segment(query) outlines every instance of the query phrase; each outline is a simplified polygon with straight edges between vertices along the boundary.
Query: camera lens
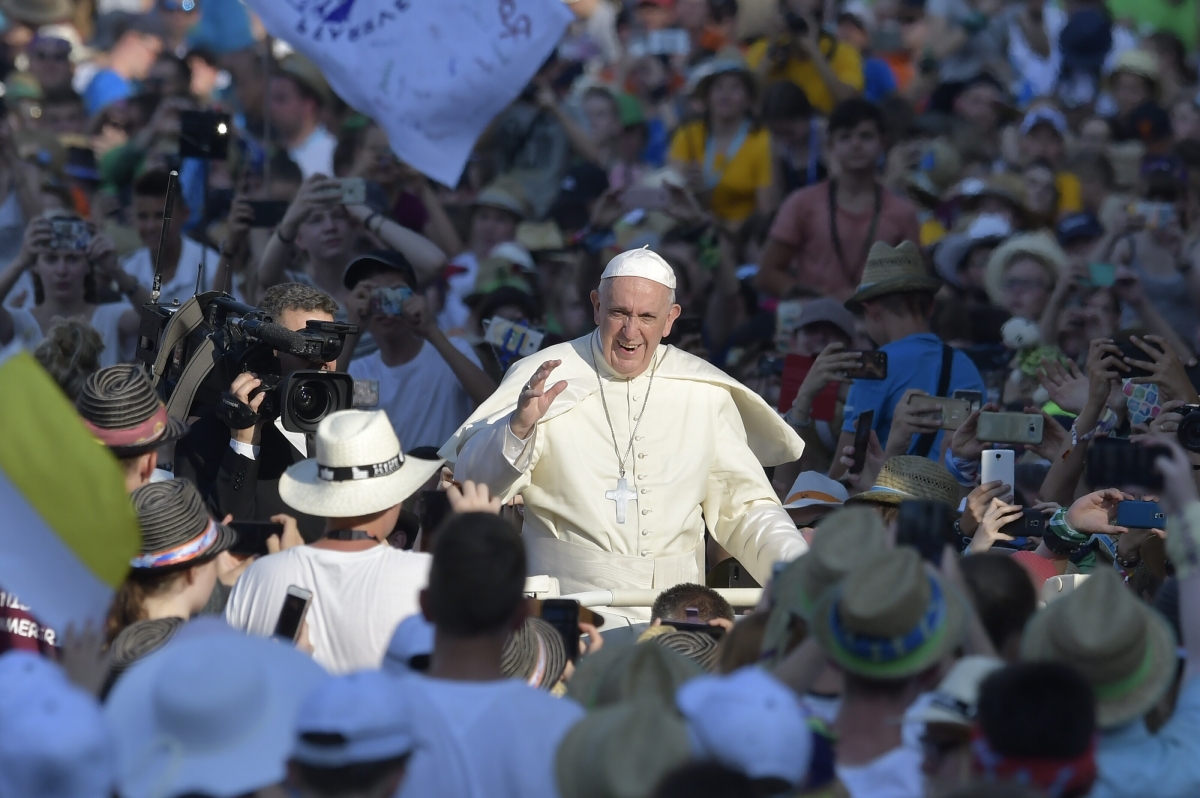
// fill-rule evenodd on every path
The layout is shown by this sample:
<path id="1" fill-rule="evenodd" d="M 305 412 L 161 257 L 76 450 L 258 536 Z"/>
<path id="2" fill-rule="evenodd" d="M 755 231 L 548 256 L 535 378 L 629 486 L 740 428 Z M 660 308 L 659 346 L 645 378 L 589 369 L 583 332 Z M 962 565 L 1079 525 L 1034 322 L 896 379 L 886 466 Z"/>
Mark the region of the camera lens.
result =
<path id="1" fill-rule="evenodd" d="M 302 383 L 293 395 L 292 407 L 295 416 L 299 421 L 310 424 L 318 422 L 329 412 L 330 400 L 329 392 L 325 386 L 319 383 Z"/>
<path id="2" fill-rule="evenodd" d="M 1180 409 L 1186 413 L 1178 426 L 1177 437 L 1181 446 L 1192 452 L 1200 452 L 1200 408 L 1192 406 Z"/>

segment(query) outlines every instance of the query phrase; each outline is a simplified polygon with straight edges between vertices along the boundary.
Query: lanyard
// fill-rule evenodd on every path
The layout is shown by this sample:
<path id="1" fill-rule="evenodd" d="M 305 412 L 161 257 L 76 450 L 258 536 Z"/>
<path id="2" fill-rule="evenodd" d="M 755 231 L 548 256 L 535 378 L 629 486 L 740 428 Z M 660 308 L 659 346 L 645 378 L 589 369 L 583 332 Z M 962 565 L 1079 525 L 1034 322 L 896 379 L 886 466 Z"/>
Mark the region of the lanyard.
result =
<path id="1" fill-rule="evenodd" d="M 836 204 L 837 180 L 832 178 L 829 182 L 829 204 L 830 234 L 836 257 L 844 274 L 851 274 L 850 270 L 847 265 L 837 227 L 837 213 L 838 209 Z M 870 225 L 862 247 L 861 255 L 856 263 L 865 262 L 874 241 L 881 212 L 883 195 L 880 185 L 875 183 L 874 206 Z"/>
<path id="2" fill-rule="evenodd" d="M 743 120 L 736 134 L 724 152 L 724 165 L 720 173 L 715 172 L 714 165 L 716 154 L 714 137 L 710 134 L 706 137 L 703 169 L 706 189 L 712 190 L 720 181 L 723 174 L 744 143 L 749 132 L 750 124 L 748 120 Z"/>

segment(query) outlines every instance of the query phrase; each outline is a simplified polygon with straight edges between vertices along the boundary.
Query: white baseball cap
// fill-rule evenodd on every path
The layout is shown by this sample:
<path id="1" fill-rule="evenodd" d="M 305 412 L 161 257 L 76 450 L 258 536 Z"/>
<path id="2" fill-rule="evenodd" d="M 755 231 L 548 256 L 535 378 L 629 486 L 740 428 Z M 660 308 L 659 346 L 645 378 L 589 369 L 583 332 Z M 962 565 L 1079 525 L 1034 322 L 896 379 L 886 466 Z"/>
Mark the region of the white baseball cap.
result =
<path id="1" fill-rule="evenodd" d="M 925 723 L 939 723 L 970 727 L 974 722 L 980 686 L 983 680 L 992 672 L 1004 666 L 1004 662 L 998 658 L 973 655 L 964 657 L 957 662 L 946 675 L 932 695 L 929 704 L 915 716 L 915 720 Z"/>
<path id="2" fill-rule="evenodd" d="M 0 795 L 27 798 L 108 798 L 114 793 L 116 760 L 112 737 L 99 705 L 93 697 L 70 684 L 62 675 L 39 669 L 16 685 L 5 681 L 6 689 L 17 691 L 20 697 L 19 706 L 11 701 L 0 716 Z"/>
<path id="3" fill-rule="evenodd" d="M 404 688 L 410 682 L 380 671 L 362 671 L 328 679 L 318 685 L 301 705 L 295 727 L 295 741 L 291 759 L 308 765 L 323 768 L 338 768 L 354 764 L 386 760 L 410 754 L 414 748 L 413 719 Z"/>
<path id="4" fill-rule="evenodd" d="M 848 491 L 844 485 L 817 471 L 806 471 L 799 474 L 792 486 L 783 505 L 783 509 L 799 509 L 812 506 L 840 507 L 849 497 Z"/>
<path id="5" fill-rule="evenodd" d="M 418 657 L 427 657 L 432 654 L 434 645 L 434 626 L 418 612 L 406 618 L 399 623 L 389 643 L 382 665 L 383 670 L 393 673 L 402 674 L 424 669 L 413 667 L 413 660 Z"/>
<path id="6" fill-rule="evenodd" d="M 699 758 L 710 758 L 744 773 L 752 779 L 778 778 L 793 786 L 801 785 L 807 774 L 812 752 L 812 735 L 797 696 L 774 677 L 761 668 L 749 665 L 725 676 L 703 676 L 692 679 L 680 687 L 676 697 L 676 703 L 687 724 L 694 754 Z"/>
<path id="7" fill-rule="evenodd" d="M 676 289 L 676 276 L 671 266 L 659 255 L 646 247 L 633 249 L 620 253 L 610 260 L 601 276 L 601 280 L 624 276 L 641 277 L 661 284 L 672 290 Z"/>

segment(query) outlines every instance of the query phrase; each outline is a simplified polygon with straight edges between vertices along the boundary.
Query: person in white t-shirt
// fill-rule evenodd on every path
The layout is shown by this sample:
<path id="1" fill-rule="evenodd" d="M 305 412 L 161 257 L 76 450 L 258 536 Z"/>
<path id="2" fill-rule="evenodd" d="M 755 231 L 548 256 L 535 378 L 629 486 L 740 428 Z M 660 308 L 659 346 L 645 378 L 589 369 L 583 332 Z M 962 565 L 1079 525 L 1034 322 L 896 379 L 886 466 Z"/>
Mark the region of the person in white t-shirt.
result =
<path id="1" fill-rule="evenodd" d="M 202 263 L 204 274 L 200 284 L 202 291 L 213 290 L 220 258 L 218 253 L 182 235 L 182 228 L 189 215 L 189 210 L 181 193 L 177 192 L 162 252 L 162 262 L 160 304 L 170 304 L 176 300 L 181 304 L 196 293 L 199 273 Z M 137 280 L 138 285 L 148 290 L 152 289 L 162 227 L 162 218 L 168 183 L 168 173 L 160 170 L 147 171 L 135 182 L 133 192 L 133 207 L 137 229 L 144 245 L 124 259 L 121 265 L 125 272 Z"/>
<path id="2" fill-rule="evenodd" d="M 379 351 L 350 362 L 348 372 L 357 380 L 373 380 L 379 383 L 379 408 L 386 412 L 397 435 L 410 447 L 441 446 L 480 403 L 492 394 L 497 384 L 486 374 L 470 344 L 465 339 L 451 339 L 439 328 L 423 297 L 416 293 L 416 274 L 405 258 L 397 252 L 378 250 L 353 260 L 344 274 L 344 288 L 353 292 L 346 304 L 350 321 L 370 331 Z M 348 342 L 344 351 L 353 351 L 353 342 Z M 396 299 L 390 300 L 380 295 L 381 290 Z"/>
<path id="3" fill-rule="evenodd" d="M 333 175 L 333 158 L 338 140 L 321 123 L 321 109 L 331 98 L 329 87 L 321 73 L 311 62 L 296 54 L 290 54 L 279 63 L 279 71 L 272 77 L 269 85 L 268 104 L 272 126 L 291 158 L 299 165 L 304 179 L 316 174 Z"/>
<path id="4" fill-rule="evenodd" d="M 440 798 L 558 798 L 554 769 L 555 754 L 564 736 L 584 715 L 583 707 L 569 699 L 560 699 L 502 674 L 501 655 L 508 635 L 523 624 L 527 611 L 523 595 L 526 566 L 525 550 L 518 531 L 498 516 L 486 513 L 466 513 L 453 517 L 437 534 L 428 586 L 420 595 L 421 613 L 436 627 L 429 671 L 397 677 L 411 681 L 412 716 L 421 719 L 413 728 L 417 741 L 400 797 L 413 798 L 436 795 Z"/>
<path id="5" fill-rule="evenodd" d="M 401 503 L 438 471 L 442 461 L 405 457 L 384 413 L 351 410 L 332 413 L 319 424 L 315 438 L 316 456 L 289 467 L 279 481 L 279 493 L 284 502 L 300 512 L 327 519 L 323 539 L 261 558 L 249 566 L 237 582 L 225 610 L 228 624 L 256 635 L 272 635 L 289 586 L 296 585 L 313 593 L 306 617 L 315 660 L 334 674 L 381 666 L 391 635 L 400 621 L 418 610 L 418 591 L 424 587 L 430 566 L 430 555 L 392 548 L 387 542 L 400 516 Z"/>

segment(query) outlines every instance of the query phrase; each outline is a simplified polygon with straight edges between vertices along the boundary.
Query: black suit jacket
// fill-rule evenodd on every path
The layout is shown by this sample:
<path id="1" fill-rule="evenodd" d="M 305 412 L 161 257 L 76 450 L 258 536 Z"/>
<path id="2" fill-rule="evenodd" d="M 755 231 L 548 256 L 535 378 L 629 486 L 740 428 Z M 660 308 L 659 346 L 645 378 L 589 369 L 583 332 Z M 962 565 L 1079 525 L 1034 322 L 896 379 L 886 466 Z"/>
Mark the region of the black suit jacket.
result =
<path id="1" fill-rule="evenodd" d="M 279 496 L 278 485 L 280 477 L 289 466 L 305 459 L 305 455 L 297 451 L 272 423 L 263 425 L 258 459 L 250 459 L 239 454 L 230 446 L 231 430 L 211 413 L 198 418 L 177 445 L 175 455 L 175 474 L 195 482 L 211 510 L 219 519 L 228 514 L 236 520 L 270 521 L 270 516 L 283 513 L 297 518 L 302 537 L 308 542 L 318 540 L 324 532 L 324 519 L 302 514 L 285 504 Z"/>

